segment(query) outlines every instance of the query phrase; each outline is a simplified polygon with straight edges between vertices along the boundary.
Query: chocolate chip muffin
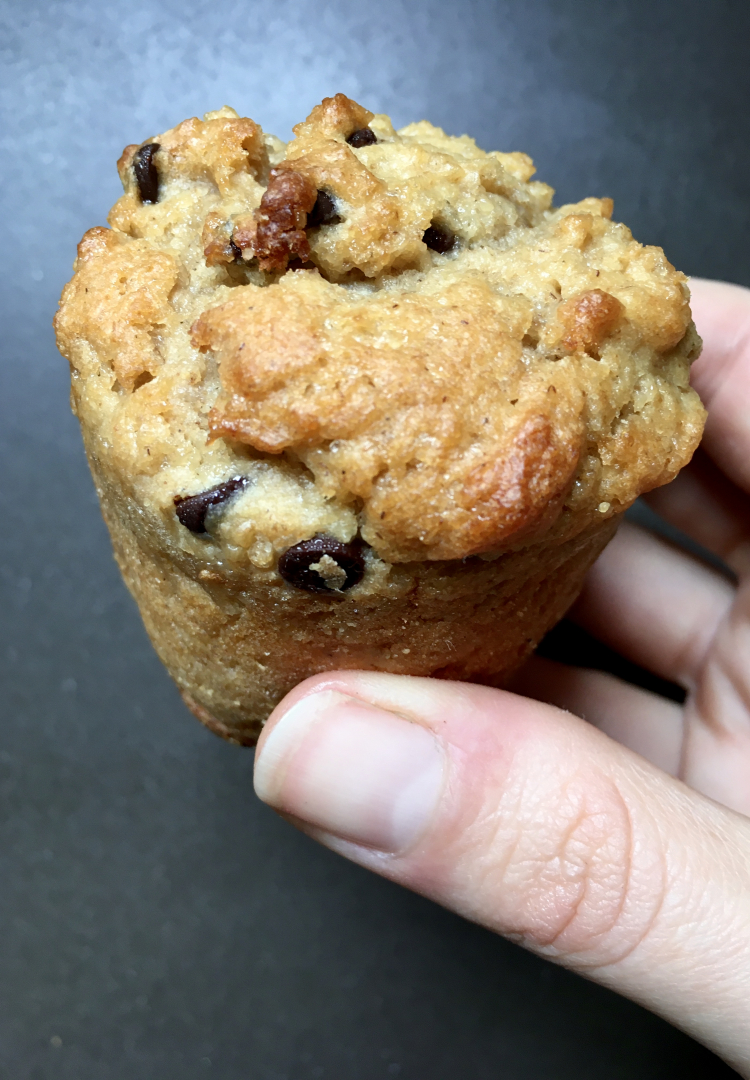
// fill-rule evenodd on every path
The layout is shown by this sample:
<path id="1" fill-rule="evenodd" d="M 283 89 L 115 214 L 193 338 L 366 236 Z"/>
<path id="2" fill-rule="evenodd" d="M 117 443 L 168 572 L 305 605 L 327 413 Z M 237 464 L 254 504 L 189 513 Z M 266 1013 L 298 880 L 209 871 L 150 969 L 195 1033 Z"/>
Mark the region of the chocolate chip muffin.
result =
<path id="1" fill-rule="evenodd" d="M 86 232 L 55 323 L 59 344 L 72 369 L 72 397 L 117 559 L 156 648 L 196 716 L 225 738 L 251 745 L 273 705 L 302 678 L 327 669 L 362 668 L 501 684 L 573 602 L 587 569 L 613 534 L 620 515 L 640 493 L 670 481 L 694 453 L 705 413 L 687 378 L 701 344 L 692 325 L 686 281 L 658 248 L 640 246 L 625 226 L 611 221 L 612 200 L 596 198 L 552 209 L 552 188 L 533 180 L 533 162 L 523 153 L 482 152 L 468 136 L 452 137 L 425 121 L 401 129 L 340 94 L 313 109 L 287 146 L 227 107 L 124 150 L 118 166 L 125 191 L 103 226 Z"/>

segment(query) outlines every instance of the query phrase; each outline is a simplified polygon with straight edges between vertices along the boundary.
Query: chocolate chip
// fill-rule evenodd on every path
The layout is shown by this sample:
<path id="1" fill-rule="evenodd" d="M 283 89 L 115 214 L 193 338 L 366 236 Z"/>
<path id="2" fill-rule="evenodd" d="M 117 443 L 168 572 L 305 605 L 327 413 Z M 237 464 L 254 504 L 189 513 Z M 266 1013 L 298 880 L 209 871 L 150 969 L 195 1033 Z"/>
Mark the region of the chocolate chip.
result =
<path id="1" fill-rule="evenodd" d="M 447 253 L 453 250 L 457 243 L 457 239 L 455 235 L 444 227 L 433 224 L 423 233 L 423 241 L 427 247 L 441 254 Z"/>
<path id="2" fill-rule="evenodd" d="M 307 227 L 313 227 L 337 224 L 342 220 L 337 211 L 336 203 L 332 195 L 324 190 L 317 191 L 317 198 L 312 210 L 307 214 Z"/>
<path id="3" fill-rule="evenodd" d="M 149 143 L 139 148 L 133 158 L 133 169 L 142 203 L 157 203 L 159 194 L 159 176 L 153 159 L 155 154 L 160 148 L 160 143 Z"/>
<path id="4" fill-rule="evenodd" d="M 278 566 L 279 573 L 285 581 L 296 588 L 316 593 L 343 592 L 358 584 L 364 575 L 365 567 L 361 546 L 356 543 L 343 543 L 330 536 L 321 535 L 299 543 L 286 551 L 280 558 Z M 328 573 L 322 564 L 326 556 L 328 564 Z M 338 568 L 340 577 L 335 573 Z"/>
<path id="5" fill-rule="evenodd" d="M 232 253 L 234 257 L 234 261 L 240 263 L 243 261 L 242 250 L 234 241 L 234 240 L 230 238 L 229 243 L 230 248 Z"/>
<path id="6" fill-rule="evenodd" d="M 359 148 L 377 143 L 377 137 L 373 131 L 368 127 L 364 127 L 353 132 L 345 141 L 354 148 Z"/>
<path id="7" fill-rule="evenodd" d="M 214 488 L 192 496 L 174 496 L 174 502 L 177 516 L 182 525 L 194 533 L 201 534 L 206 533 L 205 522 L 206 516 L 209 509 L 226 501 L 249 484 L 249 478 L 244 476 L 237 476 Z"/>

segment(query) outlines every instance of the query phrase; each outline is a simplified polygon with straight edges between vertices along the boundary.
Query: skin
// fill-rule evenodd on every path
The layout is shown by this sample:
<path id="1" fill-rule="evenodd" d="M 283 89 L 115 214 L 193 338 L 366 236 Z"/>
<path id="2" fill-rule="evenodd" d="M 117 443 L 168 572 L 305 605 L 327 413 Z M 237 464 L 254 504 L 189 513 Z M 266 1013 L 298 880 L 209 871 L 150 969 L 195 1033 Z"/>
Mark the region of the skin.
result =
<path id="1" fill-rule="evenodd" d="M 736 581 L 627 522 L 596 564 L 570 617 L 623 655 L 684 687 L 688 698 L 682 707 L 606 675 L 533 658 L 508 692 L 463 684 L 354 672 L 335 673 L 303 682 L 275 711 L 263 732 L 256 761 L 256 787 L 264 799 L 317 839 L 360 864 L 645 1005 L 714 1050 L 743 1076 L 750 1079 L 750 289 L 694 279 L 692 306 L 705 349 L 693 369 L 693 383 L 710 411 L 701 451 L 672 484 L 647 496 L 653 509 L 724 560 Z M 441 780 L 400 831 L 368 820 L 376 811 L 364 808 L 353 835 L 347 835 L 345 782 L 338 819 L 330 804 L 337 778 L 360 768 L 355 758 L 328 761 L 344 722 L 392 740 L 420 725 L 441 758 Z M 290 730 L 289 710 L 309 710 L 311 701 L 318 712 L 303 736 L 281 739 L 273 731 Z M 421 733 L 403 746 L 415 759 L 424 752 Z M 330 763 L 329 783 L 320 781 Z"/>

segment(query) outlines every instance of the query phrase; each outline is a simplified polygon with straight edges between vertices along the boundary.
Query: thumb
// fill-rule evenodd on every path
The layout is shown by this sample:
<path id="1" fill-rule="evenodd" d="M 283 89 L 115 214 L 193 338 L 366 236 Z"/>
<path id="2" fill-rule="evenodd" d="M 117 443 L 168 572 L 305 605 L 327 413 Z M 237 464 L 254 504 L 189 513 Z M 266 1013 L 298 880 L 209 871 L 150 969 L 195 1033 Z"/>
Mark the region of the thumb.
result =
<path id="1" fill-rule="evenodd" d="M 318 677 L 302 684 L 276 709 L 263 732 L 256 757 L 255 784 L 258 795 L 324 843 L 349 858 L 643 1004 L 694 1036 L 750 1078 L 750 822 L 686 788 L 571 714 L 509 693 L 477 686 L 370 673 L 348 672 Z"/>

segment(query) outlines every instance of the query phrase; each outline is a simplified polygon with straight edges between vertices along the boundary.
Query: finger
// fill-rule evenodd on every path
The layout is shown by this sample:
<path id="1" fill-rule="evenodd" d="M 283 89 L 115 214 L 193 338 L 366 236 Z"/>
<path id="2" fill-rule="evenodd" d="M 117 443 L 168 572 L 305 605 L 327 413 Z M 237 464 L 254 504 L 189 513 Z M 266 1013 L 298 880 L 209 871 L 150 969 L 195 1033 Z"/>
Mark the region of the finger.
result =
<path id="1" fill-rule="evenodd" d="M 570 712 L 592 724 L 611 738 L 630 749 L 670 775 L 677 775 L 680 765 L 683 736 L 682 709 L 679 705 L 603 672 L 573 667 L 534 655 L 514 678 L 509 689 L 516 693 L 557 706 Z"/>
<path id="2" fill-rule="evenodd" d="M 718 628 L 710 655 L 704 667 L 698 689 L 688 700 L 685 707 L 685 739 L 680 774 L 691 786 L 750 816 L 750 664 L 750 582 L 745 582 L 738 590 L 735 602 Z"/>
<path id="3" fill-rule="evenodd" d="M 294 819 L 324 843 L 357 862 L 648 1006 L 708 1045 L 750 1077 L 750 823 L 664 775 L 577 718 L 546 705 L 485 687 L 371 673 L 348 672 L 314 678 L 298 687 L 274 712 L 260 740 L 255 769 L 255 788 L 263 800 Z"/>
<path id="4" fill-rule="evenodd" d="M 698 279 L 690 279 L 691 304 L 697 328 L 704 341 L 703 352 L 692 368 L 691 380 L 709 411 L 703 444 L 712 458 L 742 490 L 750 493 L 750 290 L 734 285 Z"/>
<path id="5" fill-rule="evenodd" d="M 707 549 L 717 555 L 738 575 L 743 575 L 750 571 L 750 502 L 747 496 L 727 479 L 705 453 L 699 450 L 690 465 L 682 471 L 672 483 L 649 493 L 643 498 L 663 518 Z"/>
<path id="6" fill-rule="evenodd" d="M 692 690 L 719 623 L 733 601 L 735 590 L 722 575 L 645 530 L 626 522 L 589 572 L 580 597 L 569 614 L 570 618 L 629 659 L 667 679 Z"/>

